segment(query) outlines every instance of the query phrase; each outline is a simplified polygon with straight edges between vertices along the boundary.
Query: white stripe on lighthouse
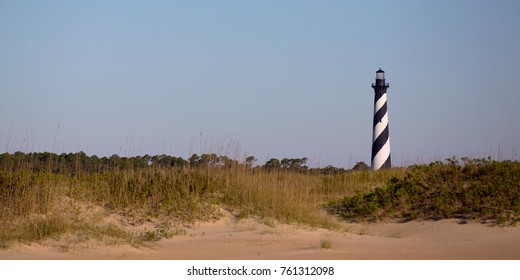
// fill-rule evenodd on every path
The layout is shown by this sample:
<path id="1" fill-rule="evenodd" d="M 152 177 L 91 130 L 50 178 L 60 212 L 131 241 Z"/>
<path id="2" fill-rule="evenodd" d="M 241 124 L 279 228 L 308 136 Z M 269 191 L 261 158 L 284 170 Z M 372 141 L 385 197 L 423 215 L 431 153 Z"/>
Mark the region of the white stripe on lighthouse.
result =
<path id="1" fill-rule="evenodd" d="M 374 112 L 375 113 L 380 110 L 387 101 L 387 97 L 385 92 L 379 99 L 379 100 L 376 101 L 374 109 L 375 109 Z"/>
<path id="2" fill-rule="evenodd" d="M 373 141 L 375 141 L 388 125 L 388 111 L 383 117 L 379 123 L 374 127 L 374 130 Z"/>
<path id="3" fill-rule="evenodd" d="M 373 169 L 376 170 L 380 169 L 383 166 L 390 156 L 390 140 L 388 137 L 388 139 L 384 145 L 379 151 L 374 158 L 373 162 L 372 163 Z"/>

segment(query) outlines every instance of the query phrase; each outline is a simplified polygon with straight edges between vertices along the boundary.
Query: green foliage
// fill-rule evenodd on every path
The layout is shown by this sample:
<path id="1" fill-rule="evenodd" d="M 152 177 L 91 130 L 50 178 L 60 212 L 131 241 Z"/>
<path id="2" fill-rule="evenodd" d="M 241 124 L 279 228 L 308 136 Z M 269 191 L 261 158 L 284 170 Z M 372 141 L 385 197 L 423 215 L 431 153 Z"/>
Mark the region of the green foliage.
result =
<path id="1" fill-rule="evenodd" d="M 0 154 L 0 170 L 8 171 L 27 170 L 77 176 L 87 173 L 87 174 L 146 169 L 151 168 L 175 168 L 179 169 L 190 168 L 234 169 L 238 168 L 257 169 L 263 169 L 273 171 L 277 171 L 281 170 L 295 172 L 304 172 L 311 171 L 315 173 L 330 174 L 335 174 L 348 172 L 345 169 L 332 166 L 328 166 L 324 168 L 310 168 L 306 166 L 308 160 L 306 157 L 300 158 L 284 158 L 281 160 L 274 158 L 270 159 L 262 166 L 253 167 L 254 162 L 257 160 L 254 156 L 246 156 L 242 162 L 224 155 L 218 155 L 214 153 L 198 155 L 194 154 L 187 160 L 180 157 L 176 157 L 163 154 L 150 156 L 149 155 L 130 157 L 122 157 L 116 154 L 109 157 L 99 157 L 95 155 L 89 156 L 83 152 L 58 154 L 46 152 L 38 153 L 29 153 L 17 152 L 13 154 L 6 153 Z M 361 170 L 357 166 L 352 170 Z"/>
<path id="2" fill-rule="evenodd" d="M 279 160 L 275 158 L 270 158 L 272 159 L 268 160 L 264 166 L 267 170 L 277 170 L 281 168 L 281 165 L 280 160 Z"/>
<path id="3" fill-rule="evenodd" d="M 369 170 L 369 166 L 366 163 L 362 162 L 357 162 L 352 169 L 352 171 L 364 171 Z"/>
<path id="4" fill-rule="evenodd" d="M 136 169 L 143 169 L 151 166 L 165 168 L 176 167 L 180 168 L 188 166 L 188 162 L 182 158 L 165 155 L 158 155 L 150 156 L 150 155 L 131 157 L 121 157 L 116 154 L 108 157 L 87 156 L 84 152 L 55 154 L 46 152 L 40 153 L 27 153 L 17 152 L 13 154 L 4 153 L 0 155 L 0 169 L 5 171 L 26 170 L 46 172 L 71 175 L 80 175 L 83 173 L 91 173 L 110 172 L 119 170 Z"/>
<path id="5" fill-rule="evenodd" d="M 271 171 L 278 170 L 283 170 L 287 171 L 298 172 L 306 171 L 309 169 L 306 165 L 308 158 L 304 157 L 305 158 L 283 158 L 281 161 L 275 158 L 272 158 L 265 163 L 264 168 Z"/>
<path id="6" fill-rule="evenodd" d="M 386 218 L 407 220 L 416 219 L 466 218 L 481 219 L 491 219 L 503 224 L 514 224 L 520 221 L 520 163 L 508 161 L 499 162 L 488 159 L 473 160 L 464 158 L 461 165 L 456 159 L 449 159 L 447 163 L 435 162 L 428 165 L 419 165 L 410 167 L 406 175 L 402 178 L 393 178 L 387 182 L 386 186 L 377 188 L 369 193 L 346 197 L 339 201 L 329 203 L 328 208 L 329 213 L 337 214 L 349 221 L 378 221 Z"/>

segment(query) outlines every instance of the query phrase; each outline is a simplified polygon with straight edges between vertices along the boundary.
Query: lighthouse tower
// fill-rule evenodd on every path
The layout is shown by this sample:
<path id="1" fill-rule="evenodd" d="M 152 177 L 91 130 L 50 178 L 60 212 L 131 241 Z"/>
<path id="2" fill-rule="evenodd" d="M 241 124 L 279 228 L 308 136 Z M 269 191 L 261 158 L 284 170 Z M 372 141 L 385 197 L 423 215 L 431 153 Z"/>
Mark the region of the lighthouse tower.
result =
<path id="1" fill-rule="evenodd" d="M 373 134 L 371 163 L 373 171 L 383 168 L 391 168 L 391 159 L 388 121 L 387 100 L 387 96 L 386 92 L 389 85 L 385 80 L 384 71 L 380 68 L 376 73 L 376 83 L 371 84 L 375 94 L 374 105 Z"/>

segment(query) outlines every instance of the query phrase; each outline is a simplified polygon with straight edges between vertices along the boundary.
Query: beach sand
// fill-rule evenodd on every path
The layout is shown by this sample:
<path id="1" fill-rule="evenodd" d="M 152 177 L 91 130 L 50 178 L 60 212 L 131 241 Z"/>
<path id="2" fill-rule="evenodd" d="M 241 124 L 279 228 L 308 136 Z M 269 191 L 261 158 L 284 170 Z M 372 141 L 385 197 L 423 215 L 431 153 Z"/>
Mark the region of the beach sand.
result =
<path id="1" fill-rule="evenodd" d="M 16 244 L 6 250 L 0 250 L 0 259 L 161 259 L 208 260 L 225 259 L 240 260 L 263 259 L 267 260 L 278 259 L 338 259 L 363 259 L 368 260 L 391 259 L 470 259 L 520 259 L 520 227 L 502 227 L 472 222 L 461 224 L 459 220 L 452 219 L 436 221 L 415 221 L 404 223 L 345 224 L 341 230 L 314 229 L 302 226 L 265 223 L 252 219 L 237 220 L 228 213 L 219 221 L 198 223 L 186 229 L 186 234 L 162 240 L 137 248 L 126 245 L 106 245 L 91 241 L 77 242 L 63 238 L 58 241 L 49 240 L 29 245 Z M 331 249 L 324 249 L 321 245 L 322 240 L 331 244 Z"/>

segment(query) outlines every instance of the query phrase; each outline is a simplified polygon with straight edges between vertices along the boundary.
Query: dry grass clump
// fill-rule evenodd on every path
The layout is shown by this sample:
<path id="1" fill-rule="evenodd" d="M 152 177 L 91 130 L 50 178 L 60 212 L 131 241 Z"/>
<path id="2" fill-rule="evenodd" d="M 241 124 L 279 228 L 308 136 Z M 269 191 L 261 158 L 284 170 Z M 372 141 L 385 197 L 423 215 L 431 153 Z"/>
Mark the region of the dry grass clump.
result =
<path id="1" fill-rule="evenodd" d="M 325 239 L 320 241 L 320 248 L 326 250 L 332 249 L 333 242 L 331 240 Z"/>

